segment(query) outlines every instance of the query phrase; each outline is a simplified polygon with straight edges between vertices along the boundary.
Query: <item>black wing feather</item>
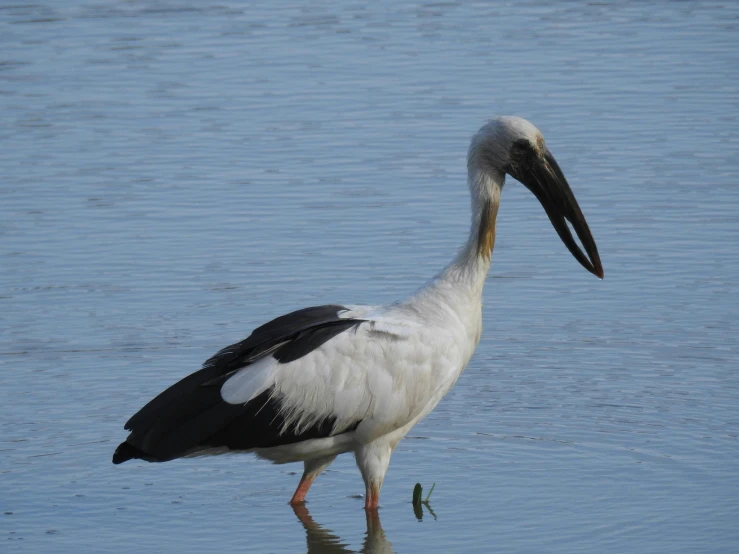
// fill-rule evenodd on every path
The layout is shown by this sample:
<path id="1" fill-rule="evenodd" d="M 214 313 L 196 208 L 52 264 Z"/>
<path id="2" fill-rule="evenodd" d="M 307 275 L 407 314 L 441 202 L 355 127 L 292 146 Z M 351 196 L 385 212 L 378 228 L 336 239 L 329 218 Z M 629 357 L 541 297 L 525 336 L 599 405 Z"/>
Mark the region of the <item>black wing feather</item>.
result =
<path id="1" fill-rule="evenodd" d="M 335 418 L 325 418 L 309 428 L 298 431 L 293 427 L 283 429 L 285 421 L 281 413 L 280 399 L 273 390 L 266 391 L 244 405 L 229 404 L 222 399 L 220 391 L 223 384 L 234 372 L 269 354 L 282 364 L 301 358 L 338 334 L 360 323 L 364 320 L 339 318 L 338 314 L 347 309 L 338 305 L 327 305 L 302 309 L 277 318 L 255 329 L 249 337 L 220 351 L 206 361 L 202 369 L 188 376 L 159 394 L 130 419 L 124 427 L 132 433 L 115 451 L 112 462 L 119 463 L 134 458 L 152 461 L 167 461 L 202 450 L 219 447 L 240 450 L 270 447 L 309 439 L 331 436 Z M 353 430 L 359 422 L 345 431 Z"/>

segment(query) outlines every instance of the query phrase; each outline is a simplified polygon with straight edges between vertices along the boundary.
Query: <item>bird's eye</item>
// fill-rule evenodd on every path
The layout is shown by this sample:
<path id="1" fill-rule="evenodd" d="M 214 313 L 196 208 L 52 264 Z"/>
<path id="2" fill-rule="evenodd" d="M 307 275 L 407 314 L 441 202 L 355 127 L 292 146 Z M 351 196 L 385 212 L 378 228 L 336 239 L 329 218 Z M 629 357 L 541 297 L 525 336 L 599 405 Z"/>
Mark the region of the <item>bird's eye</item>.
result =
<path id="1" fill-rule="evenodd" d="M 519 159 L 524 158 L 534 153 L 534 149 L 531 143 L 526 139 L 520 139 L 513 142 L 511 146 L 511 154 L 513 158 Z"/>

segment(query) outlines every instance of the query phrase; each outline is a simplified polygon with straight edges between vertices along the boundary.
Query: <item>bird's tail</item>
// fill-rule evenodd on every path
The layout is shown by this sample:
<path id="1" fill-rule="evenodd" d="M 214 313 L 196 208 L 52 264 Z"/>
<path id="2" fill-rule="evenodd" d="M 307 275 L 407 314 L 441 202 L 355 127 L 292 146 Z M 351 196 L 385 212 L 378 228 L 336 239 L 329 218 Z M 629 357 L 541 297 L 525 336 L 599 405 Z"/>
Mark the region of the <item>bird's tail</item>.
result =
<path id="1" fill-rule="evenodd" d="M 122 442 L 116 449 L 113 455 L 112 462 L 114 464 L 119 464 L 132 459 L 142 459 L 148 461 L 156 461 L 144 452 L 133 446 L 127 442 Z"/>

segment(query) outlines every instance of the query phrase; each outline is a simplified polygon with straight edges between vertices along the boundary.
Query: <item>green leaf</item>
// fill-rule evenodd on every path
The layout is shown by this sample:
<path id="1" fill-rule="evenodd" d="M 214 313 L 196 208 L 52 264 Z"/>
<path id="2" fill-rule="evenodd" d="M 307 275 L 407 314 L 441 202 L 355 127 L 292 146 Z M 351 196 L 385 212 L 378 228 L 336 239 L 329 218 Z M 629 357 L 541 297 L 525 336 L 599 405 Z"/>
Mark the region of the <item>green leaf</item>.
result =
<path id="1" fill-rule="evenodd" d="M 433 491 L 435 487 L 435 482 L 434 482 L 424 502 L 424 503 L 428 503 L 428 502 Z M 422 491 L 419 491 L 419 496 L 421 492 Z M 415 491 L 414 489 L 414 493 L 415 495 Z"/>

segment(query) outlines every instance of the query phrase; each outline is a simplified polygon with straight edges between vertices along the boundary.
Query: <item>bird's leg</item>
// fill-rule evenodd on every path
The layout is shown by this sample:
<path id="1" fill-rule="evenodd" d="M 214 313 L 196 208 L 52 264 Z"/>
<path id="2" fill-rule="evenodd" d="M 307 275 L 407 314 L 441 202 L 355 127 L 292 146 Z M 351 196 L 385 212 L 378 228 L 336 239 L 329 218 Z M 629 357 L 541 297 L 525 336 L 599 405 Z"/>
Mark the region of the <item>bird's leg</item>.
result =
<path id="1" fill-rule="evenodd" d="M 365 510 L 376 510 L 379 506 L 379 498 L 380 492 L 392 451 L 397 441 L 393 444 L 384 437 L 367 444 L 360 446 L 355 452 L 356 461 L 361 473 L 366 487 Z"/>
<path id="2" fill-rule="evenodd" d="M 289 503 L 294 506 L 305 502 L 305 497 L 310 487 L 319 474 L 329 466 L 334 460 L 336 456 L 330 456 L 321 458 L 304 461 L 304 472 L 292 498 Z"/>
<path id="3" fill-rule="evenodd" d="M 295 491 L 290 503 L 293 506 L 304 503 L 305 497 L 316 475 L 312 475 L 306 472 L 304 472 L 301 479 L 299 484 Z"/>
<path id="4" fill-rule="evenodd" d="M 379 506 L 379 496 L 381 487 L 381 483 L 379 484 L 375 483 L 367 484 L 366 491 L 365 506 L 365 510 L 372 511 L 376 511 Z"/>

